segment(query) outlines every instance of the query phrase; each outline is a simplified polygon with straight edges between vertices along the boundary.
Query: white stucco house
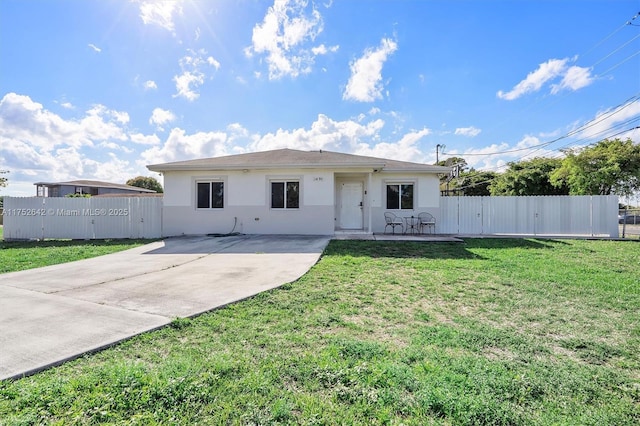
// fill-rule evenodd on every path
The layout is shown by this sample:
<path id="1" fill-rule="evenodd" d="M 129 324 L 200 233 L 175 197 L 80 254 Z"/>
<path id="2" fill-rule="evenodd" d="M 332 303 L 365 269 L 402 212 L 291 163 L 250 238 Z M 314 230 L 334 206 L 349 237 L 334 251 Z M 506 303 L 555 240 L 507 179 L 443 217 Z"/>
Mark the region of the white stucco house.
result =
<path id="1" fill-rule="evenodd" d="M 163 235 L 168 236 L 239 232 L 247 234 L 293 234 L 332 235 L 339 231 L 383 232 L 385 227 L 384 212 L 390 211 L 400 216 L 415 215 L 426 210 L 439 219 L 440 211 L 439 174 L 449 174 L 451 168 L 438 166 L 325 151 L 304 151 L 287 149 L 269 151 L 149 165 L 147 169 L 164 175 Z"/>

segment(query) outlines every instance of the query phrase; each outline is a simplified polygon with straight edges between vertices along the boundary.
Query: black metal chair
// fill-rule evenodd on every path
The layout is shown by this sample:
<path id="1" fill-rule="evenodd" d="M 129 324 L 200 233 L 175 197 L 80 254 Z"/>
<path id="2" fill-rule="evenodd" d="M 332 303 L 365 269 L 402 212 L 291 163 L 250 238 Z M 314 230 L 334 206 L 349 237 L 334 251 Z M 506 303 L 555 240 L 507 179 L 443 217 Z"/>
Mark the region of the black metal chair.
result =
<path id="1" fill-rule="evenodd" d="M 395 227 L 399 226 L 403 232 L 404 227 L 403 219 L 390 212 L 385 212 L 384 214 L 386 223 L 384 232 L 387 233 L 387 227 L 392 227 L 392 233 L 395 234 Z"/>
<path id="2" fill-rule="evenodd" d="M 424 228 L 426 227 L 430 234 L 434 232 L 436 224 L 436 220 L 434 216 L 427 212 L 423 212 L 418 214 L 418 224 L 421 233 L 424 233 Z"/>

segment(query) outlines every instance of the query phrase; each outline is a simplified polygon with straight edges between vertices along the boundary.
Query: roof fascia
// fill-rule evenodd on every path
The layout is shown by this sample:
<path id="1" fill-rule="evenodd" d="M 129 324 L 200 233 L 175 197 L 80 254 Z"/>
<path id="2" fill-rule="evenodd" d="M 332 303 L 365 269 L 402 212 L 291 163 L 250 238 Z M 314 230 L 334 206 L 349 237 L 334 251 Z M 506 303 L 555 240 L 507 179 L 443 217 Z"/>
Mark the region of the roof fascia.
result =
<path id="1" fill-rule="evenodd" d="M 381 162 L 379 163 L 360 163 L 356 164 L 334 163 L 312 164 L 284 164 L 280 165 L 266 164 L 227 165 L 218 166 L 196 165 L 150 165 L 146 167 L 150 170 L 158 172 L 167 171 L 196 171 L 219 170 L 260 170 L 283 169 L 350 169 L 363 169 L 367 170 L 372 169 L 383 169 L 385 164 Z"/>

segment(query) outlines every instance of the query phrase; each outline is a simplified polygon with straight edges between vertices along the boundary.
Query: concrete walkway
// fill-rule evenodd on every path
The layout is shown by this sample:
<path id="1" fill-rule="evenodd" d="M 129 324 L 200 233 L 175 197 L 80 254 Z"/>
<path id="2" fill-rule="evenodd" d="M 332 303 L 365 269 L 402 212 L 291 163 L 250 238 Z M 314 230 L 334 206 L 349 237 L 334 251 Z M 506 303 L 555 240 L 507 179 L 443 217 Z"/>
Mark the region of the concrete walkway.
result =
<path id="1" fill-rule="evenodd" d="M 161 327 L 178 317 L 193 316 L 257 294 L 295 280 L 308 271 L 318 260 L 330 238 L 311 236 L 269 236 L 244 235 L 228 237 L 195 237 L 173 238 L 125 251 L 91 259 L 0 275 L 0 380 L 21 377 L 108 346 L 135 335 Z"/>

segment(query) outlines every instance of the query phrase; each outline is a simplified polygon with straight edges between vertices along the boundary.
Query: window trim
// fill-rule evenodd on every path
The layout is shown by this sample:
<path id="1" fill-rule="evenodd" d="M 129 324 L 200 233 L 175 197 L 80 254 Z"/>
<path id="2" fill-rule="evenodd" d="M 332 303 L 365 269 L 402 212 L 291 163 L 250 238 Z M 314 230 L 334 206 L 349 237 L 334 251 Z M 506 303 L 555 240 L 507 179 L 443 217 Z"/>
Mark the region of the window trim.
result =
<path id="1" fill-rule="evenodd" d="M 268 179 L 267 190 L 269 206 L 269 209 L 275 211 L 300 211 L 302 208 L 302 178 L 298 177 L 270 177 Z M 284 192 L 283 197 L 284 207 L 273 207 L 273 183 L 279 183 L 284 184 Z M 289 207 L 287 201 L 287 188 L 290 183 L 298 183 L 298 194 L 297 207 Z"/>
<path id="2" fill-rule="evenodd" d="M 417 185 L 415 181 L 407 180 L 400 180 L 396 181 L 385 181 L 383 190 L 384 192 L 384 201 L 386 210 L 397 210 L 404 211 L 415 210 L 416 202 L 416 191 Z M 398 208 L 390 208 L 388 204 L 388 187 L 393 185 L 399 186 L 398 195 Z M 402 208 L 402 187 L 403 185 L 407 186 L 408 185 L 412 186 L 412 200 L 411 198 L 412 206 L 409 208 Z"/>
<path id="3" fill-rule="evenodd" d="M 227 197 L 226 193 L 227 189 L 226 179 L 218 177 L 198 177 L 193 180 L 192 186 L 194 189 L 194 206 L 196 211 L 220 211 L 225 209 L 227 204 Z M 198 188 L 199 184 L 206 184 L 209 183 L 209 207 L 198 207 L 199 196 L 198 192 Z M 222 207 L 213 207 L 213 201 L 211 191 L 211 184 L 215 183 L 222 184 Z"/>

